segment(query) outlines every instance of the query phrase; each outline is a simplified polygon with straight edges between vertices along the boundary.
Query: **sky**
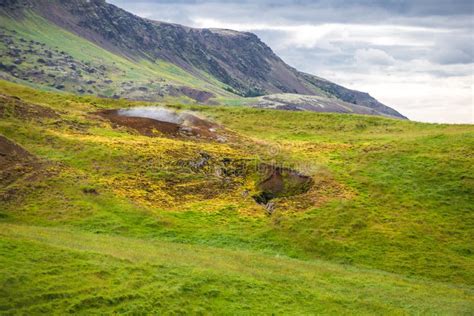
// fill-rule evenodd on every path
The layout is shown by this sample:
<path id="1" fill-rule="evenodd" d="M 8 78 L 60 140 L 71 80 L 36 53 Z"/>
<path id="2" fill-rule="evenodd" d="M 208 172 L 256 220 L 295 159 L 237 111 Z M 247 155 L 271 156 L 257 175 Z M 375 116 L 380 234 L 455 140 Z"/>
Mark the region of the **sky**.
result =
<path id="1" fill-rule="evenodd" d="M 412 120 L 426 122 L 449 123 L 474 123 L 474 0 L 388 0 L 384 1 L 374 0 L 215 0 L 107 0 L 116 5 L 139 16 L 155 20 L 202 28 L 224 28 L 255 33 L 286 62 L 299 70 L 322 77 L 347 87 L 369 93 L 383 103 L 394 108 Z"/>

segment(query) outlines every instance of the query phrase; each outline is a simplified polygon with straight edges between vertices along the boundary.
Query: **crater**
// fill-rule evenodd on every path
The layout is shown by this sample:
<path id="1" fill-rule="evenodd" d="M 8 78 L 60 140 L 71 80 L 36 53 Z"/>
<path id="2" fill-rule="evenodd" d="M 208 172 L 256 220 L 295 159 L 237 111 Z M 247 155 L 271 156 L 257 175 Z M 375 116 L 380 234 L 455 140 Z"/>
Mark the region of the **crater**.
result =
<path id="1" fill-rule="evenodd" d="M 276 198 L 296 196 L 308 192 L 313 184 L 313 180 L 310 176 L 304 175 L 293 169 L 265 164 L 260 165 L 264 176 L 262 181 L 258 183 L 257 188 L 260 192 L 253 196 L 254 200 L 259 204 L 264 205 L 269 212 L 273 207 L 270 201 Z"/>

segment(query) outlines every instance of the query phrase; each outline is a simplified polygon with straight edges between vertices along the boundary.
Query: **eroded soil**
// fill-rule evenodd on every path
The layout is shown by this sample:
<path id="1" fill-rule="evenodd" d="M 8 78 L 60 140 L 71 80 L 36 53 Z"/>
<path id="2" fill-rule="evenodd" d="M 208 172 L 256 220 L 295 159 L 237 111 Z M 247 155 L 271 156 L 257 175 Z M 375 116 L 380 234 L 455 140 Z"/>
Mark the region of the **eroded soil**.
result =
<path id="1" fill-rule="evenodd" d="M 54 110 L 38 105 L 25 102 L 21 99 L 17 97 L 7 96 L 0 93 L 0 118 L 3 118 L 12 116 L 23 120 L 47 118 L 51 119 L 54 118 L 59 118 L 59 116 Z"/>
<path id="2" fill-rule="evenodd" d="M 20 146 L 11 141 L 0 134 L 0 200 L 4 198 L 4 194 L 3 190 L 20 178 L 28 174 L 41 168 L 41 165 L 36 158 Z"/>
<path id="3" fill-rule="evenodd" d="M 272 199 L 280 197 L 291 197 L 308 192 L 314 183 L 313 179 L 310 176 L 304 175 L 297 171 L 292 169 L 265 164 L 261 164 L 260 168 L 264 175 L 263 180 L 256 186 L 261 193 L 254 195 L 254 198 L 257 203 L 264 205 L 268 204 Z"/>
<path id="4" fill-rule="evenodd" d="M 229 132 L 219 125 L 188 113 L 182 114 L 183 121 L 178 123 L 165 121 L 147 117 L 129 116 L 121 115 L 120 110 L 105 110 L 94 113 L 110 121 L 115 127 L 120 126 L 131 128 L 143 135 L 151 137 L 164 136 L 175 138 L 185 138 L 211 140 L 222 142 L 226 142 L 229 136 Z"/>

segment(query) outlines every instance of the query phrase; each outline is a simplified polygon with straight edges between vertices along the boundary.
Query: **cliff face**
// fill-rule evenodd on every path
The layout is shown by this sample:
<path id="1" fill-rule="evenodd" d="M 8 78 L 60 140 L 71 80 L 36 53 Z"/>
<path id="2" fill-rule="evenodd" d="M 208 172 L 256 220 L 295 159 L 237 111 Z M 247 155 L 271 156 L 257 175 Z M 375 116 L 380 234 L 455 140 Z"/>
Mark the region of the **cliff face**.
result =
<path id="1" fill-rule="evenodd" d="M 23 7 L 29 7 L 53 23 L 86 39 L 112 52 L 134 59 L 164 60 L 178 66 L 204 81 L 209 81 L 209 75 L 230 87 L 229 91 L 242 96 L 255 96 L 279 93 L 287 93 L 311 95 L 322 95 L 338 98 L 343 101 L 368 107 L 389 115 L 399 117 L 404 117 L 394 110 L 382 104 L 367 94 L 347 89 L 325 80 L 299 72 L 285 63 L 264 43 L 255 34 L 218 29 L 196 29 L 174 24 L 153 21 L 136 16 L 102 0 L 3 0 L 0 4 L 11 11 Z"/>

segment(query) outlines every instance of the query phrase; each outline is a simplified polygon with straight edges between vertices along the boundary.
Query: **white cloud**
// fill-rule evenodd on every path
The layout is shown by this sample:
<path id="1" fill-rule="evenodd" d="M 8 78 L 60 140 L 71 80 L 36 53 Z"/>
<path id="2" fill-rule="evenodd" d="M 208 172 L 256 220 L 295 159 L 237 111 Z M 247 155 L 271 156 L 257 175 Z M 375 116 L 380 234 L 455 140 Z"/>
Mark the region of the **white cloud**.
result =
<path id="1" fill-rule="evenodd" d="M 360 49 L 356 50 L 354 59 L 358 63 L 368 65 L 391 65 L 395 63 L 395 59 L 384 51 L 379 49 L 370 48 L 368 49 Z"/>
<path id="2" fill-rule="evenodd" d="M 459 49 L 455 48 L 448 47 L 448 48 L 438 50 L 438 51 L 433 54 L 432 60 L 438 63 L 443 64 L 456 64 L 461 63 L 463 64 L 472 62 L 472 56 L 471 56 L 467 53 Z"/>
<path id="3" fill-rule="evenodd" d="M 388 46 L 393 45 L 416 46 L 433 46 L 434 42 L 433 38 L 435 34 L 444 34 L 450 31 L 441 28 L 435 30 L 423 27 L 414 27 L 391 25 L 376 25 L 330 23 L 313 25 L 308 24 L 294 25 L 277 25 L 265 23 L 236 23 L 210 18 L 196 17 L 191 19 L 192 26 L 200 28 L 223 28 L 241 31 L 250 31 L 254 32 L 263 31 L 280 31 L 285 36 L 282 40 L 284 45 L 289 46 L 297 45 L 297 47 L 310 48 L 325 46 L 334 47 L 331 43 L 352 41 L 374 45 L 384 45 Z M 420 38 L 420 33 L 425 36 Z"/>
<path id="4" fill-rule="evenodd" d="M 415 60 L 407 62 L 402 62 L 390 67 L 372 68 L 370 72 L 365 71 L 363 66 L 358 65 L 333 71 L 324 71 L 322 75 L 351 88 L 368 91 L 381 102 L 392 106 L 413 120 L 425 122 L 452 123 L 474 123 L 474 78 L 471 71 L 466 71 L 464 65 L 454 65 L 446 66 L 448 72 L 458 73 L 458 76 L 446 77 L 433 76 L 430 72 L 436 70 L 439 66 L 423 60 Z M 344 76 L 348 71 L 351 76 Z"/>

